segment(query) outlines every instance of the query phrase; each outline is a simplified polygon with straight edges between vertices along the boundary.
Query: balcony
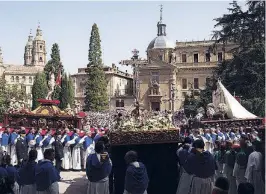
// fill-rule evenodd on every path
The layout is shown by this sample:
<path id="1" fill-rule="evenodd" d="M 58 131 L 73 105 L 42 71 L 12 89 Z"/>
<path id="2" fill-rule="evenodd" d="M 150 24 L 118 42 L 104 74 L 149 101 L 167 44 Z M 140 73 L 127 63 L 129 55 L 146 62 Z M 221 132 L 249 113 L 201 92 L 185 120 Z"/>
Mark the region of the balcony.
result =
<path id="1" fill-rule="evenodd" d="M 133 90 L 131 89 L 118 89 L 114 91 L 116 92 L 115 93 L 114 96 L 117 97 L 121 97 L 132 96 L 133 94 Z"/>
<path id="2" fill-rule="evenodd" d="M 174 64 L 178 67 L 184 68 L 199 67 L 217 67 L 219 62 L 217 61 L 213 62 L 201 62 L 195 63 L 191 62 L 181 63 L 176 63 Z"/>

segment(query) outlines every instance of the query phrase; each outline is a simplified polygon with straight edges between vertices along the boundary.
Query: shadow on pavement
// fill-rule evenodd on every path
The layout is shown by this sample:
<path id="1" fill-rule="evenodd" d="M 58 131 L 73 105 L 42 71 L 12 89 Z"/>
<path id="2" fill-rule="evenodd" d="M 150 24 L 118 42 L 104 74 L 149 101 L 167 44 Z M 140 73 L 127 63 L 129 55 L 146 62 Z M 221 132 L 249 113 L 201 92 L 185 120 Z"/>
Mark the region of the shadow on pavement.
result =
<path id="1" fill-rule="evenodd" d="M 70 184 L 70 185 L 63 194 L 86 194 L 87 190 L 87 181 L 86 176 L 83 176 L 83 177 L 72 179 L 74 180 L 64 180 L 60 181 L 68 184 Z"/>

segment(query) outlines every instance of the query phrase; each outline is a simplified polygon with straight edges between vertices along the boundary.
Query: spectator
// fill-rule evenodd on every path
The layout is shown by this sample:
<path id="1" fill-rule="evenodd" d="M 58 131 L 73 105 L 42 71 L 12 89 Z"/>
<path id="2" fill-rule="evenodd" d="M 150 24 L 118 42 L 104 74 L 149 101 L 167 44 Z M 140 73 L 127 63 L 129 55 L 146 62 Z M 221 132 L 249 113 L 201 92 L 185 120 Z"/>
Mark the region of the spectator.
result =
<path id="1" fill-rule="evenodd" d="M 238 194 L 255 194 L 253 185 L 249 183 L 240 183 L 238 187 Z"/>
<path id="2" fill-rule="evenodd" d="M 112 164 L 110 159 L 108 153 L 104 151 L 105 149 L 104 143 L 102 141 L 98 141 L 95 145 L 95 153 L 89 155 L 87 160 L 86 169 L 86 174 L 88 179 L 88 183 L 87 194 L 109 194 L 109 176 L 111 172 L 112 168 Z"/>
<path id="3" fill-rule="evenodd" d="M 21 188 L 20 190 L 21 194 L 34 194 L 36 193 L 35 176 L 35 172 L 37 163 L 35 161 L 37 158 L 37 151 L 35 150 L 31 150 L 29 153 L 29 159 L 26 164 L 22 166 L 22 167 L 19 171 L 19 177 L 18 182 Z"/>
<path id="4" fill-rule="evenodd" d="M 126 171 L 125 182 L 125 189 L 124 194 L 147 194 L 147 191 L 149 180 L 145 165 L 142 163 L 137 161 L 138 157 L 136 152 L 134 151 L 130 151 L 126 153 L 125 158 L 126 163 L 128 166 Z"/>
<path id="5" fill-rule="evenodd" d="M 215 182 L 215 187 L 213 189 L 212 194 L 228 194 L 229 192 L 228 193 L 229 189 L 229 183 L 227 178 L 223 177 L 219 177 Z"/>
<path id="6" fill-rule="evenodd" d="M 55 157 L 55 153 L 53 149 L 46 149 L 44 153 L 44 160 L 40 161 L 39 162 L 36 167 L 36 186 L 37 194 L 59 194 L 59 187 L 58 182 L 60 179 L 59 173 L 58 172 L 53 165 L 53 162 Z"/>

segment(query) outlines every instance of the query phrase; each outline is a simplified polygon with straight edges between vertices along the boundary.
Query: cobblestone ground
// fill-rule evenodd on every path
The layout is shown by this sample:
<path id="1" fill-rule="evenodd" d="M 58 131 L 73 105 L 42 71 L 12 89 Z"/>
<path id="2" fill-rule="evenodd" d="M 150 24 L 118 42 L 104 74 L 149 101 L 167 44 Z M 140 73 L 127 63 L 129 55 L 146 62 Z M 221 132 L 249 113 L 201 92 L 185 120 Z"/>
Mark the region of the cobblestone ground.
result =
<path id="1" fill-rule="evenodd" d="M 62 194 L 86 194 L 87 185 L 87 181 L 85 172 L 61 172 L 60 175 L 63 179 L 60 183 L 59 181 L 59 193 Z"/>

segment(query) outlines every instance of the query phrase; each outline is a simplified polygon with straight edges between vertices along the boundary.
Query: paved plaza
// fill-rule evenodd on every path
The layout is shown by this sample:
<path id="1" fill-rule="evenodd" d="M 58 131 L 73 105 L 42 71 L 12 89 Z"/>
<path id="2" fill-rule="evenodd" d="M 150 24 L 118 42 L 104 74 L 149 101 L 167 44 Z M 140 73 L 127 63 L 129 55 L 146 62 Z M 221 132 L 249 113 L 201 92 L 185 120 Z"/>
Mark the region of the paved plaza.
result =
<path id="1" fill-rule="evenodd" d="M 59 193 L 62 194 L 86 194 L 87 186 L 86 172 L 61 172 L 60 174 L 63 179 L 60 183 L 59 181 Z"/>

